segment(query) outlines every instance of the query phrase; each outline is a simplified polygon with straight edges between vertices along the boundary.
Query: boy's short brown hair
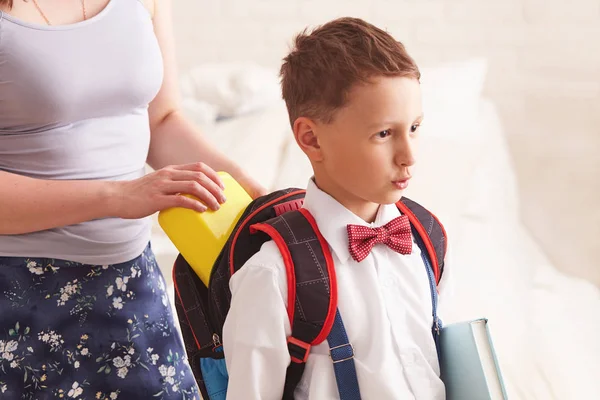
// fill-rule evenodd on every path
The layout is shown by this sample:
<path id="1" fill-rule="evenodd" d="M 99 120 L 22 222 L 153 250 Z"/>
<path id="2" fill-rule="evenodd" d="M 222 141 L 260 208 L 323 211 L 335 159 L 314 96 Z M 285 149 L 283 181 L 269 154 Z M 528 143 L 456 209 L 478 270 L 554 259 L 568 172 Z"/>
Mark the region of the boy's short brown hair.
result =
<path id="1" fill-rule="evenodd" d="M 306 30 L 296 36 L 293 49 L 284 60 L 280 72 L 283 99 L 286 103 L 291 124 L 299 117 L 303 116 L 325 123 L 331 122 L 336 111 L 346 104 L 347 94 L 354 85 L 360 83 L 368 83 L 370 78 L 379 76 L 420 78 L 420 72 L 415 62 L 407 53 L 403 44 L 397 41 L 388 33 L 360 19 L 354 18 L 339 18 L 315 29 L 309 34 Z"/>

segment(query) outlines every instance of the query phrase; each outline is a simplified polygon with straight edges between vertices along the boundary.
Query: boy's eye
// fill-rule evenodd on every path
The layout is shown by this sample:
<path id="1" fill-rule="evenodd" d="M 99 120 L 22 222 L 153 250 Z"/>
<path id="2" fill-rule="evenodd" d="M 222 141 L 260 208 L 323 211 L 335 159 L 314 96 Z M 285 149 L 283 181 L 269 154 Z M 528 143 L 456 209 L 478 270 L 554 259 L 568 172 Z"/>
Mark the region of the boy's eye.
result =
<path id="1" fill-rule="evenodd" d="M 413 133 L 417 131 L 420 126 L 420 124 L 415 124 L 411 126 L 411 133 Z"/>
<path id="2" fill-rule="evenodd" d="M 381 138 L 385 138 L 390 135 L 391 135 L 391 130 L 383 130 L 376 135 Z"/>

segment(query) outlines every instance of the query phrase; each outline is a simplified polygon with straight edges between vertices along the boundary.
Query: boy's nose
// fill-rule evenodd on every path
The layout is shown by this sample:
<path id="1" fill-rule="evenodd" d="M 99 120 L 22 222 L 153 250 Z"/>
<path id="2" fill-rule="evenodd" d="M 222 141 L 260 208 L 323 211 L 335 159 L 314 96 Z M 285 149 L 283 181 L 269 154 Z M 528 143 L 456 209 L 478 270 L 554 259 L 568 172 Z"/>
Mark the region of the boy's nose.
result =
<path id="1" fill-rule="evenodd" d="M 412 166 L 416 162 L 414 154 L 415 152 L 414 147 L 410 139 L 404 139 L 399 145 L 397 149 L 396 154 L 395 160 L 397 165 L 408 167 Z"/>

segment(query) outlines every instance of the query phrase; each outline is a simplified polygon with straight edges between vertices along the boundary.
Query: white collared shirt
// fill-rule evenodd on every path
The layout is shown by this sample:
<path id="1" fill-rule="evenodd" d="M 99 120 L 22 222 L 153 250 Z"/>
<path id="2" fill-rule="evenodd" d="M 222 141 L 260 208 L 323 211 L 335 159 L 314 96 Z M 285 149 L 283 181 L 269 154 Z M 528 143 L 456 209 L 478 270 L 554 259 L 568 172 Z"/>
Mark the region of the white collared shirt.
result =
<path id="1" fill-rule="evenodd" d="M 369 256 L 359 264 L 352 259 L 348 249 L 347 224 L 358 224 L 374 227 L 384 225 L 401 214 L 395 205 L 381 205 L 374 224 L 368 224 L 320 189 L 310 180 L 303 205 L 314 217 L 332 252 L 338 284 L 338 307 L 355 354 L 354 360 L 362 399 L 406 399 L 445 400 L 444 384 L 439 377 L 439 367 L 435 345 L 432 335 L 432 304 L 429 281 L 419 247 L 413 242 L 412 254 L 400 255 L 381 243 L 375 246 Z M 281 399 L 285 380 L 286 370 L 290 362 L 287 339 L 291 332 L 287 311 L 287 282 L 285 266 L 277 246 L 270 240 L 229 280 L 232 296 L 231 307 L 224 326 L 223 343 L 229 376 L 228 399 Z M 311 349 L 303 376 L 295 392 L 295 399 L 340 399 L 328 345 L 325 341 Z M 448 277 L 448 266 L 445 265 L 443 278 L 439 288 L 442 298 Z"/>

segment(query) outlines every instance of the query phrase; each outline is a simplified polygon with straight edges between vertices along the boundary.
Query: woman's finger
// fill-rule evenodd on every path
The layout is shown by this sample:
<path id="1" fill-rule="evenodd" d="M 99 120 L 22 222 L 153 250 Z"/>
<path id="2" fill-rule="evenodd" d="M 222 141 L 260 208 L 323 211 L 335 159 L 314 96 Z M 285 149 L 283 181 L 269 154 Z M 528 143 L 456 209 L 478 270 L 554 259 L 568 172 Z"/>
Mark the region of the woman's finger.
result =
<path id="1" fill-rule="evenodd" d="M 201 202 L 193 198 L 188 197 L 180 194 L 174 194 L 172 195 L 167 195 L 165 201 L 166 204 L 164 208 L 180 207 L 190 209 L 199 212 L 203 212 L 207 211 L 207 207 Z"/>
<path id="2" fill-rule="evenodd" d="M 225 188 L 223 183 L 216 171 L 206 164 L 201 162 L 196 163 L 179 165 L 172 166 L 171 168 L 175 170 L 184 170 L 200 172 L 204 173 L 208 178 L 216 184 L 222 189 Z"/>
<path id="3" fill-rule="evenodd" d="M 188 194 L 193 196 L 202 202 L 212 210 L 218 210 L 220 207 L 219 203 L 213 194 L 199 183 L 195 181 L 169 181 L 165 183 L 164 190 L 166 194 Z"/>
<path id="4" fill-rule="evenodd" d="M 225 196 L 223 192 L 219 186 L 213 181 L 207 177 L 204 173 L 200 172 L 191 171 L 185 170 L 174 170 L 170 176 L 171 180 L 176 181 L 195 181 L 197 182 L 211 193 L 221 204 L 225 202 Z"/>

